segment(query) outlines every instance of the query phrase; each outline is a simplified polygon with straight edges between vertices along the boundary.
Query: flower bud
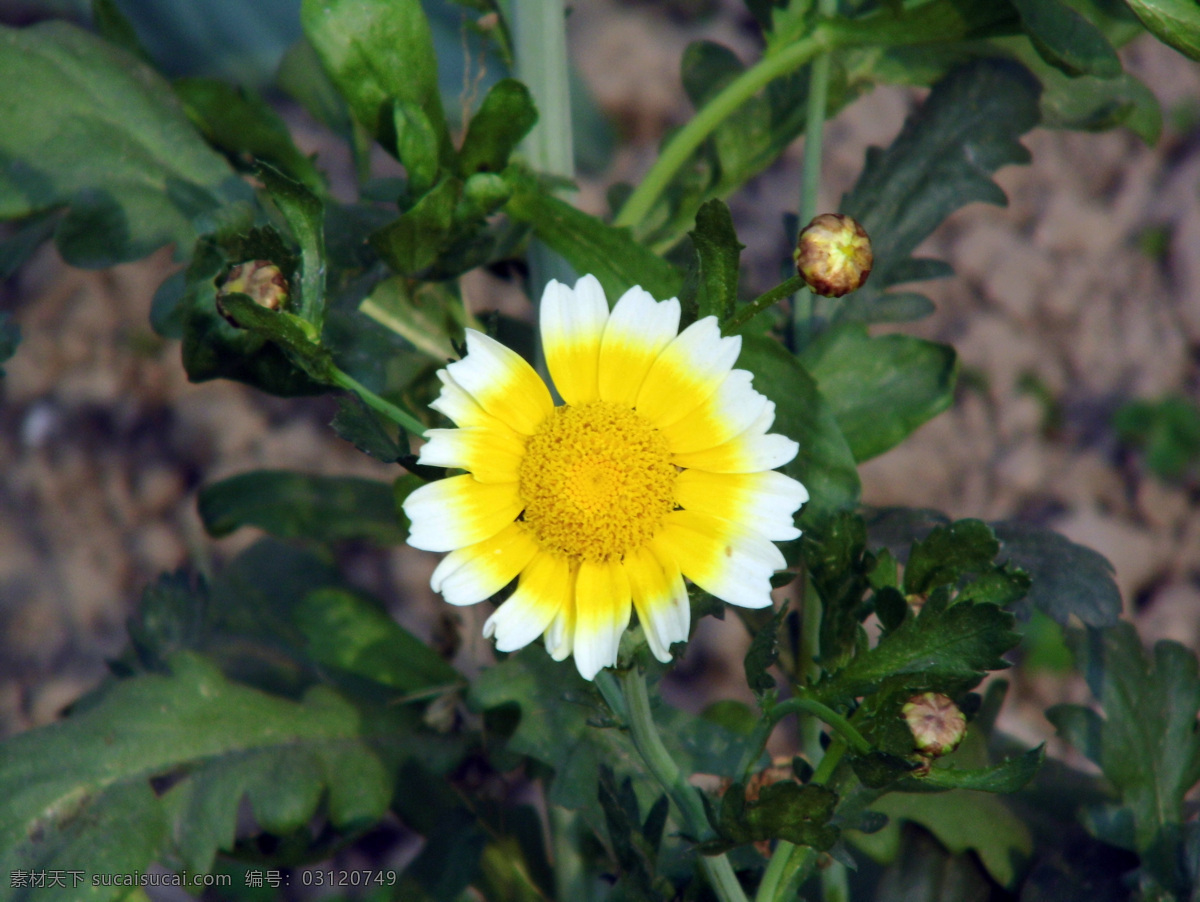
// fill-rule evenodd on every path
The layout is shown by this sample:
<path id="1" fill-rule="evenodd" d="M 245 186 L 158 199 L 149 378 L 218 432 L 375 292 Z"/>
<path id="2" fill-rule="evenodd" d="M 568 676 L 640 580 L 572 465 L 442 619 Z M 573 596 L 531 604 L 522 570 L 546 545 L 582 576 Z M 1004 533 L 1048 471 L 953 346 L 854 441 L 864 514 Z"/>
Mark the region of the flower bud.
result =
<path id="1" fill-rule="evenodd" d="M 232 293 L 245 294 L 261 306 L 271 310 L 278 310 L 286 303 L 288 296 L 288 283 L 279 267 L 268 260 L 254 260 L 237 264 L 230 269 L 218 291 L 216 300 L 219 313 L 226 316 L 222 305 L 223 298 Z"/>
<path id="2" fill-rule="evenodd" d="M 873 265 L 873 255 L 870 239 L 862 225 L 848 215 L 826 213 L 817 216 L 799 233 L 794 258 L 798 272 L 815 294 L 830 297 L 840 297 L 859 288 L 866 282 Z"/>
<path id="3" fill-rule="evenodd" d="M 901 712 L 912 732 L 919 755 L 929 758 L 941 757 L 951 752 L 960 744 L 966 733 L 966 719 L 962 712 L 948 696 L 939 693 L 928 692 L 911 698 L 904 706 Z"/>

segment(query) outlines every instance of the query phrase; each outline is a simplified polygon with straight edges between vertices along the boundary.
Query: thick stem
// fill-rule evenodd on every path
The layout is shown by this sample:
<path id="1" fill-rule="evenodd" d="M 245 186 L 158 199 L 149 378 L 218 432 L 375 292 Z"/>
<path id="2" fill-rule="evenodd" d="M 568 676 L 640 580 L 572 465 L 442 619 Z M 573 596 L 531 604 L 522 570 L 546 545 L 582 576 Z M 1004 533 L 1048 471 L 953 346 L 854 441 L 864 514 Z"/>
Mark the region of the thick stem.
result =
<path id="1" fill-rule="evenodd" d="M 635 227 L 642 222 L 669 183 L 694 152 L 723 121 L 770 82 L 801 67 L 828 47 L 831 37 L 819 27 L 810 35 L 765 56 L 735 79 L 715 96 L 681 129 L 667 143 L 660 156 L 628 199 L 615 220 L 615 225 Z"/>
<path id="2" fill-rule="evenodd" d="M 682 815 L 689 831 L 699 838 L 711 832 L 703 805 L 696 789 L 689 785 L 662 742 L 653 721 L 644 675 L 634 666 L 621 677 L 628 726 L 635 746 L 650 772 L 668 794 Z M 701 856 L 700 864 L 713 890 L 722 902 L 748 902 L 746 897 L 726 856 Z"/>

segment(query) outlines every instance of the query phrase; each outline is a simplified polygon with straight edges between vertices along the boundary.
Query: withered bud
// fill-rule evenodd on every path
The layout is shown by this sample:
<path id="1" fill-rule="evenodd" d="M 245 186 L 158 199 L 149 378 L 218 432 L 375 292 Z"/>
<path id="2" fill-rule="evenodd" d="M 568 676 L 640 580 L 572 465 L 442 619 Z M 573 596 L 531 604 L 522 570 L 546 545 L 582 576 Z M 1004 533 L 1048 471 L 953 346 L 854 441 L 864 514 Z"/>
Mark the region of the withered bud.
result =
<path id="1" fill-rule="evenodd" d="M 218 291 L 217 300 L 218 310 L 225 316 L 222 301 L 225 296 L 234 293 L 245 294 L 261 306 L 271 310 L 278 310 L 286 303 L 288 296 L 288 283 L 279 267 L 268 260 L 254 260 L 238 264 L 230 269 Z"/>
<path id="2" fill-rule="evenodd" d="M 966 719 L 962 712 L 948 696 L 939 693 L 927 692 L 909 700 L 902 709 L 902 714 L 911 730 L 919 753 L 926 758 L 936 758 L 950 753 L 959 745 L 966 733 Z"/>
<path id="3" fill-rule="evenodd" d="M 859 288 L 866 282 L 873 265 L 873 254 L 869 236 L 861 224 L 849 216 L 825 213 L 817 216 L 799 233 L 794 258 L 798 272 L 815 294 L 830 297 L 840 297 Z"/>

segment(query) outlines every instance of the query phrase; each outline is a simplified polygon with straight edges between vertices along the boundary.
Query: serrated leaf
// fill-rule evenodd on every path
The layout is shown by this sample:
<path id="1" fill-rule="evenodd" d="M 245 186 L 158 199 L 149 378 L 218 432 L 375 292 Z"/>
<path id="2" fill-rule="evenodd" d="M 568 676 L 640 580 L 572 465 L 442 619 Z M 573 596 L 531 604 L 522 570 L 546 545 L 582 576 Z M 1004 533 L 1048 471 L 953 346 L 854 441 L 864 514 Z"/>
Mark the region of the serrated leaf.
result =
<path id="1" fill-rule="evenodd" d="M 986 671 L 1004 669 L 1010 665 L 1000 656 L 1018 643 L 1020 635 L 1012 631 L 1014 617 L 991 604 L 959 605 L 938 609 L 927 603 L 919 617 L 907 619 L 865 654 L 860 654 L 816 690 L 823 701 L 834 704 L 876 691 L 889 677 L 895 682 L 906 675 L 922 674 L 925 679 L 979 681 Z"/>
<path id="2" fill-rule="evenodd" d="M 699 317 L 714 315 L 722 322 L 732 315 L 737 301 L 740 251 L 745 247 L 738 241 L 729 209 L 722 201 L 715 199 L 702 205 L 697 213 L 695 229 L 688 233 L 696 252 L 698 275 L 697 309 Z"/>
<path id="3" fill-rule="evenodd" d="M 1027 600 L 1064 627 L 1073 615 L 1090 627 L 1107 627 L 1116 623 L 1122 608 L 1120 593 L 1114 579 L 1112 565 L 1099 553 L 1077 544 L 1050 530 L 1015 522 L 998 522 L 991 525 L 1010 561 L 1018 565 L 1030 575 L 1032 582 Z"/>
<path id="4" fill-rule="evenodd" d="M 991 528 L 981 521 L 973 519 L 964 519 L 947 526 L 934 528 L 926 538 L 914 544 L 904 573 L 904 590 L 910 594 L 928 594 L 935 586 L 956 584 L 961 577 L 968 573 L 978 573 L 990 568 L 1000 549 L 1000 544 Z"/>
<path id="5" fill-rule="evenodd" d="M 1013 0 L 1013 4 L 1020 15 L 1023 27 L 1040 54 L 1050 63 L 1070 75 L 1086 74 L 1102 78 L 1112 78 L 1121 74 L 1122 66 L 1117 54 L 1101 30 L 1061 0 Z"/>
<path id="6" fill-rule="evenodd" d="M 810 499 L 801 510 L 800 523 L 810 524 L 856 504 L 859 496 L 860 482 L 852 453 L 816 383 L 800 362 L 776 341 L 766 336 L 744 335 L 738 366 L 754 373 L 754 387 L 773 401 L 777 407 L 773 430 L 793 438 L 800 446 L 797 456 L 781 469 L 788 475 L 801 481 L 810 492 Z"/>
<path id="7" fill-rule="evenodd" d="M 297 301 L 289 304 L 301 318 L 313 324 L 316 335 L 321 333 L 326 305 L 325 280 L 326 269 L 323 219 L 324 205 L 320 198 L 304 185 L 265 162 L 257 166 L 257 173 L 272 200 L 281 212 L 300 248 L 300 278 L 294 281 L 292 289 Z"/>
<path id="8" fill-rule="evenodd" d="M 864 324 L 848 322 L 831 329 L 806 348 L 801 359 L 816 380 L 858 462 L 863 462 L 891 448 L 952 404 L 958 371 L 957 355 L 951 347 L 900 334 L 870 337 Z"/>
<path id="9" fill-rule="evenodd" d="M 842 198 L 840 211 L 857 219 L 872 237 L 875 263 L 869 283 L 856 294 L 864 296 L 854 303 L 867 306 L 888 287 L 912 275 L 910 256 L 919 244 L 953 211 L 975 200 L 1004 205 L 1006 196 L 989 176 L 1002 165 L 1028 162 L 1029 154 L 1017 139 L 1037 124 L 1039 85 L 1019 64 L 983 59 L 958 68 L 937 83 L 921 108 L 908 119 L 901 133 L 888 149 L 870 148 L 862 174 L 851 191 Z"/>
<path id="10" fill-rule="evenodd" d="M 221 297 L 222 310 L 241 327 L 277 345 L 294 365 L 313 379 L 328 384 L 332 382 L 331 374 L 332 360 L 328 350 L 316 343 L 313 328 L 309 322 L 283 310 L 275 311 L 261 306 L 246 295 L 235 293 Z"/>
<path id="11" fill-rule="evenodd" d="M 406 537 L 393 506 L 392 487 L 389 483 L 357 477 L 304 474 L 287 471 L 260 470 L 241 474 L 207 486 L 201 490 L 197 503 L 202 522 L 213 537 L 225 536 L 244 526 L 255 526 L 279 538 L 300 538 L 323 542 L 363 539 L 382 545 L 399 545 Z"/>
<path id="12" fill-rule="evenodd" d="M 280 830 L 296 829 L 315 815 L 323 793 L 328 793 L 326 811 L 335 827 L 366 827 L 384 814 L 393 791 L 390 770 L 374 743 L 403 747 L 397 723 L 365 723 L 361 711 L 327 688 L 318 687 L 297 703 L 230 682 L 202 658 L 184 652 L 173 659 L 170 675 L 148 674 L 115 683 L 88 709 L 59 723 L 9 739 L 0 763 L 0 786 L 9 816 L 0 827 L 0 859 L 6 871 L 59 868 L 110 873 L 115 863 L 136 874 L 176 847 L 192 872 L 207 873 L 217 850 L 231 845 L 240 800 L 247 795 L 258 820 Z M 127 887 L 94 888 L 88 883 L 86 889 L 38 890 L 36 899 L 120 899 Z M 177 782 L 161 797 L 151 789 L 152 778 L 175 778 Z M 118 851 L 111 838 L 119 837 L 125 851 Z"/>
<path id="13" fill-rule="evenodd" d="M 419 0 L 303 0 L 300 17 L 306 35 L 319 56 L 327 73 L 346 99 L 356 119 L 391 152 L 396 152 L 392 101 L 408 102 L 421 109 L 438 134 L 438 143 L 445 160 L 453 153 L 445 121 L 438 85 L 437 63 L 430 26 Z"/>
<path id="14" fill-rule="evenodd" d="M 1193 60 L 1200 60 L 1200 8 L 1191 0 L 1127 0 L 1128 6 L 1152 34 Z"/>
<path id="15" fill-rule="evenodd" d="M 244 87 L 237 87 L 215 79 L 199 78 L 186 78 L 175 81 L 173 87 L 190 119 L 210 143 L 241 162 L 243 166 L 258 160 L 269 163 L 313 192 L 322 193 L 325 189 L 324 179 L 311 158 L 303 154 L 295 145 L 285 122 L 259 95 Z"/>
<path id="16" fill-rule="evenodd" d="M 1094 642 L 1087 642 L 1081 633 L 1068 633 L 1068 641 L 1076 655 L 1079 670 L 1094 675 L 1092 691 L 1096 692 L 1105 715 L 1083 714 L 1077 706 L 1054 706 L 1045 714 L 1065 738 L 1098 764 L 1133 816 L 1132 849 L 1141 853 L 1151 848 L 1164 829 L 1184 823 L 1183 798 L 1200 780 L 1200 733 L 1197 729 L 1197 717 L 1200 712 L 1200 672 L 1195 655 L 1177 642 L 1159 641 L 1148 659 L 1133 625 L 1121 622 L 1103 631 Z M 1114 842 L 1121 837 L 1103 836 L 1107 841 Z"/>
<path id="17" fill-rule="evenodd" d="M 20 29 L 0 28 L 0 79 L 22 90 L 9 92 L 2 111 L 5 127 L 0 137 L 0 219 L 17 219 L 57 207 L 68 207 L 59 227 L 57 241 L 64 258 L 73 265 L 101 268 L 143 257 L 169 242 L 188 249 L 197 238 L 193 219 L 235 199 L 249 199 L 250 192 L 218 154 L 208 148 L 190 124 L 166 82 L 131 55 L 67 23 L 51 22 Z"/>
<path id="18" fill-rule="evenodd" d="M 514 192 L 505 209 L 516 220 L 530 224 L 538 238 L 560 255 L 579 273 L 594 274 L 602 285 L 611 304 L 630 288 L 639 285 L 661 301 L 678 295 L 683 278 L 672 265 L 636 240 L 628 229 L 611 226 L 544 191 L 530 177 L 511 172 L 507 175 Z"/>
<path id="19" fill-rule="evenodd" d="M 767 671 L 776 663 L 779 653 L 778 633 L 784 618 L 789 611 L 786 603 L 760 628 L 755 633 L 744 660 L 744 668 L 748 686 L 760 699 L 766 693 L 774 691 L 776 687 L 775 678 Z"/>
<path id="20" fill-rule="evenodd" d="M 911 776 L 901 782 L 897 787 L 899 791 L 940 791 L 954 789 L 970 790 L 997 793 L 1012 793 L 1021 789 L 1033 779 L 1045 758 L 1044 744 L 1022 754 L 1013 756 L 995 765 L 979 768 L 935 767 L 925 776 Z"/>
<path id="21" fill-rule="evenodd" d="M 502 79 L 491 88 L 470 122 L 459 153 L 460 174 L 466 178 L 478 172 L 500 173 L 507 165 L 509 156 L 537 121 L 538 114 L 528 87 L 514 79 Z"/>
<path id="22" fill-rule="evenodd" d="M 717 821 L 718 832 L 726 843 L 740 844 L 779 839 L 825 851 L 837 841 L 840 831 L 829 823 L 838 799 L 837 794 L 826 787 L 813 784 L 802 785 L 789 780 L 763 786 L 756 799 L 747 799 L 744 785 L 734 783 L 722 798 Z"/>

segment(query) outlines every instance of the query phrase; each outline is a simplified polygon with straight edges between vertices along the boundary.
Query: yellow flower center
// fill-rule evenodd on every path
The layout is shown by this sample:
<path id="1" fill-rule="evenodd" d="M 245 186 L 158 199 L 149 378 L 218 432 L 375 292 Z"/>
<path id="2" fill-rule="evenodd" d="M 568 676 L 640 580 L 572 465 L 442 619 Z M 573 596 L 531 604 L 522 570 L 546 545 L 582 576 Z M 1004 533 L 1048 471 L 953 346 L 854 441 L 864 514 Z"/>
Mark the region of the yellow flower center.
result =
<path id="1" fill-rule="evenodd" d="M 576 406 L 557 407 L 528 440 L 519 473 L 519 492 L 525 504 L 524 521 L 542 548 L 578 561 L 610 562 L 651 539 L 674 504 L 674 486 L 677 473 L 665 437 L 644 418 L 630 409 L 608 402 L 598 401 Z"/>

